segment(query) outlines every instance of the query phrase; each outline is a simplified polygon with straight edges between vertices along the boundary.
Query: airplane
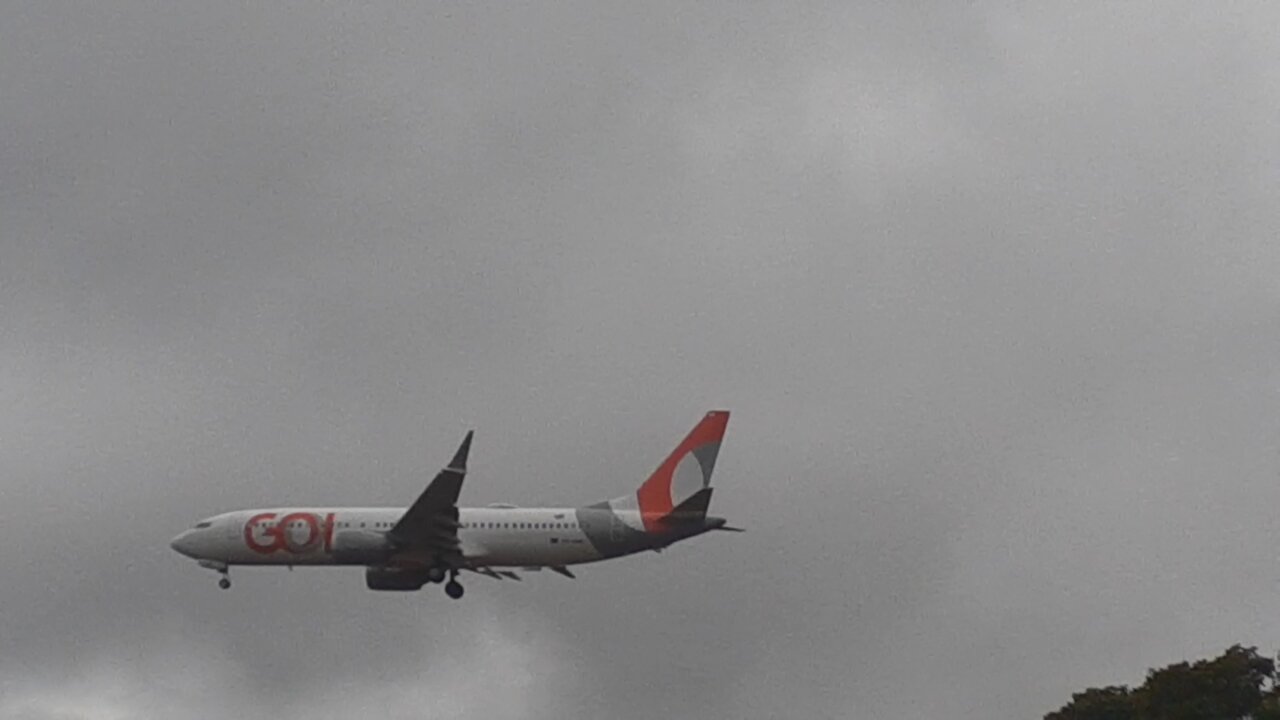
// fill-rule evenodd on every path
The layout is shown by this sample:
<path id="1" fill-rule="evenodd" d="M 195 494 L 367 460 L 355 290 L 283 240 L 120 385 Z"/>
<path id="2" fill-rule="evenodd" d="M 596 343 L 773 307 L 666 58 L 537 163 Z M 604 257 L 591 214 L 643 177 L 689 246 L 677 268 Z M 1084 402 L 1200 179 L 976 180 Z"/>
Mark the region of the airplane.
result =
<path id="1" fill-rule="evenodd" d="M 610 500 L 576 508 L 523 508 L 500 503 L 477 509 L 457 507 L 474 431 L 468 432 L 451 460 L 409 508 L 275 508 L 232 511 L 204 519 L 171 540 L 170 548 L 221 574 L 219 587 L 229 589 L 231 566 L 365 566 L 367 588 L 380 591 L 418 591 L 428 584 L 445 583 L 445 594 L 456 600 L 465 594 L 458 576 L 462 570 L 498 579 L 521 579 L 516 570 L 535 571 L 547 568 L 570 579 L 576 577 L 568 567 L 652 550 L 660 552 L 669 545 L 714 530 L 742 532 L 722 518 L 707 515 L 712 491 L 710 480 L 729 417 L 727 410 L 708 412 L 676 448 L 635 492 Z"/>

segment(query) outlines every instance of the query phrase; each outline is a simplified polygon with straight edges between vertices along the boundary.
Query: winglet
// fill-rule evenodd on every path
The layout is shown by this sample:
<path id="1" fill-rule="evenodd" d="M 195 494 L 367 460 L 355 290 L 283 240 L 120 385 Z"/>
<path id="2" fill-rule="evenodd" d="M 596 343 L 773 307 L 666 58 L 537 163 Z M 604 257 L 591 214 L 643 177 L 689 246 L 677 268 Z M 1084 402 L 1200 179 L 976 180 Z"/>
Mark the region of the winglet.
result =
<path id="1" fill-rule="evenodd" d="M 467 460 L 474 432 L 473 430 L 467 433 L 450 464 L 447 469 L 461 473 L 465 473 Z"/>

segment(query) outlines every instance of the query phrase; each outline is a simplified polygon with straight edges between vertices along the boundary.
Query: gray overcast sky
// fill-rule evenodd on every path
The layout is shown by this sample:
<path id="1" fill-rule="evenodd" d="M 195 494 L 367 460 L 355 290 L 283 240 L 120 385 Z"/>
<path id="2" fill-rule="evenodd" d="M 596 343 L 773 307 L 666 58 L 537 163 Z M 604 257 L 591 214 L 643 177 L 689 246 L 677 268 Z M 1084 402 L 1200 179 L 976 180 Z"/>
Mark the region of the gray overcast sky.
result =
<path id="1" fill-rule="evenodd" d="M 1037 718 L 1089 684 L 1140 681 L 1146 667 L 1216 653 L 1235 641 L 1280 649 L 1276 506 L 1280 503 L 1280 203 L 1280 9 L 1265 3 L 936 3 L 88 3 L 0 3 L 0 286 L 0 719 L 409 716 L 421 718 Z M 279 504 L 408 504 L 471 426 L 478 430 L 466 503 L 581 504 L 632 490 L 707 408 L 734 410 L 717 471 L 715 510 L 751 531 L 700 538 L 665 553 L 583 568 L 577 581 L 535 575 L 520 586 L 473 578 L 466 600 L 366 592 L 359 570 L 239 571 L 231 593 L 166 545 L 195 519 L 228 509 Z"/>

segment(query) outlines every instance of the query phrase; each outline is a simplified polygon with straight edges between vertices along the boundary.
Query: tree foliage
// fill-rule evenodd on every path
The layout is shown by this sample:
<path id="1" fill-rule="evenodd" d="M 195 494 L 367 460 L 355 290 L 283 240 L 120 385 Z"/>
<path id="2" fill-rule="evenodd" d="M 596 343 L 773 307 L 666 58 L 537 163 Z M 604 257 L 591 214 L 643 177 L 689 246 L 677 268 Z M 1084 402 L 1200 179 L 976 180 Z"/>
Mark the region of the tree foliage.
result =
<path id="1" fill-rule="evenodd" d="M 1280 688 L 1277 684 L 1276 663 L 1271 658 L 1258 655 L 1256 648 L 1234 645 L 1217 658 L 1192 663 L 1182 662 L 1149 671 L 1143 684 L 1133 689 L 1123 686 L 1091 688 L 1073 695 L 1071 702 L 1057 711 L 1045 715 L 1045 720 L 1280 720 Z"/>
<path id="2" fill-rule="evenodd" d="M 1070 703 L 1060 710 L 1046 715 L 1044 720 L 1132 720 L 1136 717 L 1134 713 L 1134 705 L 1131 691 L 1125 686 L 1109 686 L 1102 688 L 1091 688 L 1079 693 L 1074 694 Z"/>

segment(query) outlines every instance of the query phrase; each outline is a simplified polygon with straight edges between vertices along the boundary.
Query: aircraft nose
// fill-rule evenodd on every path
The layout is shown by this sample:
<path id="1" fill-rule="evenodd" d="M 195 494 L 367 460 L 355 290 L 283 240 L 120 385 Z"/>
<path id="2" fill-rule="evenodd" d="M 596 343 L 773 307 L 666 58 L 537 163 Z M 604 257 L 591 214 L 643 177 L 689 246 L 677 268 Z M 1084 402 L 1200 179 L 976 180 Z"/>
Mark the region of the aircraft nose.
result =
<path id="1" fill-rule="evenodd" d="M 171 541 L 170 546 L 173 550 L 188 557 L 195 557 L 194 539 L 192 536 L 192 531 L 188 530 L 178 535 Z"/>

